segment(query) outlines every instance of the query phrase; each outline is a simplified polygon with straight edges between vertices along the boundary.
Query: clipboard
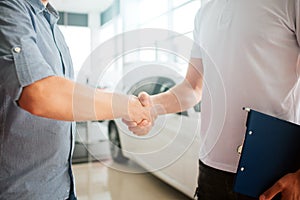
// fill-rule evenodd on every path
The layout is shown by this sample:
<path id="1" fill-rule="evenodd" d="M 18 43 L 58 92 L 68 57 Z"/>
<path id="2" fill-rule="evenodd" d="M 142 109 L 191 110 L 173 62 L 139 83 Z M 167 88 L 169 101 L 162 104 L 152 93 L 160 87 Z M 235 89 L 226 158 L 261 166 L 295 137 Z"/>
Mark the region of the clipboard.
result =
<path id="1" fill-rule="evenodd" d="M 257 198 L 277 181 L 286 174 L 296 172 L 300 167 L 300 126 L 296 124 L 276 118 L 266 114 L 248 108 L 244 109 L 248 112 L 247 120 L 246 124 L 247 128 L 239 162 L 233 190 L 238 193 L 252 197 Z"/>

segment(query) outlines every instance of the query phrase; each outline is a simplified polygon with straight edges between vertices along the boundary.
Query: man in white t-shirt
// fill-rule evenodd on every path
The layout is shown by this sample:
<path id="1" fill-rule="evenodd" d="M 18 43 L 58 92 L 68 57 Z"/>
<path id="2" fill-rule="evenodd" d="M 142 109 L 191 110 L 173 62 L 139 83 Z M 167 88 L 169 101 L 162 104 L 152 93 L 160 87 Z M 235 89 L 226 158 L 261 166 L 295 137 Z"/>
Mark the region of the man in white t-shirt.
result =
<path id="1" fill-rule="evenodd" d="M 149 97 L 145 92 L 139 96 L 141 101 L 144 105 L 160 105 L 157 114 L 173 113 L 185 110 L 202 100 L 201 133 L 199 189 L 197 191 L 198 198 L 202 200 L 225 199 L 250 199 L 246 197 L 240 197 L 232 191 L 233 178 L 237 168 L 239 157 L 237 147 L 242 143 L 245 127 L 246 113 L 242 111 L 242 107 L 250 107 L 283 119 L 300 124 L 300 0 L 255 0 L 249 1 L 213 0 L 203 6 L 196 16 L 194 34 L 195 45 L 192 50 L 188 71 L 184 81 L 167 92 Z M 282 178 L 268 191 L 261 195 L 260 199 L 272 199 L 277 193 L 281 193 L 283 199 L 300 199 L 300 169 L 298 171 Z M 124 121 L 132 132 L 138 135 L 146 134 L 151 129 L 151 123 L 147 126 L 137 126 L 133 122 Z"/>

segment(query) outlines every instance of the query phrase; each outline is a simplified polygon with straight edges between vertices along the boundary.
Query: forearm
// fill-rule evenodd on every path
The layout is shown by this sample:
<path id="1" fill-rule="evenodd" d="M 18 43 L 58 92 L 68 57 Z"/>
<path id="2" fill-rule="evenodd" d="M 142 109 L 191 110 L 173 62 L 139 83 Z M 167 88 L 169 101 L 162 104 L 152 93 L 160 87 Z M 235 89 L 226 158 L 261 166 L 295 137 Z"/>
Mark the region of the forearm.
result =
<path id="1" fill-rule="evenodd" d="M 128 118 L 128 109 L 130 102 L 130 97 L 126 95 L 108 92 L 102 90 L 91 88 L 85 85 L 75 84 L 74 90 L 71 95 L 64 99 L 64 103 L 72 102 L 72 108 L 68 108 L 68 111 L 72 111 L 74 121 L 100 120 L 109 119 L 120 118 L 120 117 L 124 118 Z"/>
<path id="2" fill-rule="evenodd" d="M 129 101 L 129 97 L 124 95 L 110 93 L 88 87 L 88 86 L 78 84 L 74 82 L 61 77 L 49 77 L 24 88 L 19 102 L 19 106 L 37 116 L 59 120 L 70 121 L 76 121 L 97 120 L 117 118 L 121 117 L 125 118 L 128 117 L 127 109 Z"/>
<path id="3" fill-rule="evenodd" d="M 201 100 L 202 93 L 203 77 L 203 68 L 201 59 L 197 59 L 191 58 L 189 64 L 188 70 L 185 78 L 183 82 L 170 89 L 170 90 L 164 93 L 152 96 L 152 103 L 156 106 L 157 114 L 175 113 L 177 112 L 184 111 L 190 108 L 196 104 Z"/>
<path id="4" fill-rule="evenodd" d="M 138 124 L 135 122 L 124 120 L 123 121 L 128 127 L 128 129 L 137 135 L 144 135 L 148 133 L 151 129 L 154 123 L 155 118 L 159 115 L 171 113 L 175 113 L 186 110 L 191 107 L 198 103 L 201 99 L 202 95 L 203 81 L 203 69 L 202 60 L 199 58 L 191 58 L 189 64 L 188 70 L 185 78 L 182 83 L 177 85 L 166 92 L 151 96 L 146 93 L 139 93 L 139 99 L 143 105 L 151 107 L 151 115 L 152 115 L 150 123 Z"/>
<path id="5" fill-rule="evenodd" d="M 183 81 L 182 83 L 172 88 L 168 91 L 167 92 L 152 96 L 151 99 L 158 115 L 171 113 L 175 113 L 179 112 L 184 111 L 192 107 L 196 104 L 201 100 L 201 90 L 200 88 L 194 89 L 196 88 L 191 87 L 187 81 Z"/>

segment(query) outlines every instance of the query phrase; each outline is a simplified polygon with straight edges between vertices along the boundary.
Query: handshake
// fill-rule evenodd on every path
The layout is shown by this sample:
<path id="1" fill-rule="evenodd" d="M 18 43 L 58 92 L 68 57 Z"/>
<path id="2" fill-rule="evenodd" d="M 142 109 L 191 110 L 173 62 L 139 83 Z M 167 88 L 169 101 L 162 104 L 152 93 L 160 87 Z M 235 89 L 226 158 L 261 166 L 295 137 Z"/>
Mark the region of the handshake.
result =
<path id="1" fill-rule="evenodd" d="M 135 134 L 140 136 L 145 135 L 150 131 L 154 124 L 154 122 L 157 117 L 157 112 L 149 95 L 145 92 L 141 92 L 138 96 L 139 97 L 131 96 L 129 99 L 127 114 L 127 116 L 122 118 L 123 123 L 127 125 L 129 130 Z"/>

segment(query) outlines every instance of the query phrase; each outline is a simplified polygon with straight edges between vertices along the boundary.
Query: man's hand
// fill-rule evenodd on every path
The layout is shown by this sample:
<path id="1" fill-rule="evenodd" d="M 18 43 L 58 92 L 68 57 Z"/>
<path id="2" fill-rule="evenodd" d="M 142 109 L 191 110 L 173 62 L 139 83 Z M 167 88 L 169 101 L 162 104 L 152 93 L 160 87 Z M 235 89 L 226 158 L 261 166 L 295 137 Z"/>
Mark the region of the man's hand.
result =
<path id="1" fill-rule="evenodd" d="M 282 197 L 281 199 L 284 200 L 299 200 L 300 198 L 300 168 L 297 172 L 288 174 L 283 177 L 278 181 L 269 189 L 261 195 L 259 199 L 262 200 L 270 200 L 279 193 L 281 193 Z"/>
<path id="2" fill-rule="evenodd" d="M 150 108 L 149 106 L 145 106 L 140 102 L 139 98 L 138 98 L 134 96 L 130 96 L 129 98 L 127 111 L 127 115 L 122 118 L 132 124 L 141 125 L 147 125 L 149 121 L 151 121 L 152 120 Z"/>
<path id="3" fill-rule="evenodd" d="M 150 118 L 146 118 L 143 120 L 139 122 L 135 120 L 130 121 L 125 119 L 122 119 L 123 122 L 127 125 L 129 130 L 133 132 L 135 134 L 140 136 L 145 135 L 150 131 L 153 126 L 155 120 L 157 116 L 155 110 L 153 109 L 153 105 L 150 96 L 145 92 L 143 92 L 138 95 L 138 98 L 141 104 L 150 112 L 151 116 Z"/>

